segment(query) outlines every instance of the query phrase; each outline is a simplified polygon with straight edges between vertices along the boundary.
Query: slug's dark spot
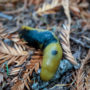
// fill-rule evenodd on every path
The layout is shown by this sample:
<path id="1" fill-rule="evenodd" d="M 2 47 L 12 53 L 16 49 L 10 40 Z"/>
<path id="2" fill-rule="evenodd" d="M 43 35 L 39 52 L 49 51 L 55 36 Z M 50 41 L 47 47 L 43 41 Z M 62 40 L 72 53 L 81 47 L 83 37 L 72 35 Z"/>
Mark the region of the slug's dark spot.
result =
<path id="1" fill-rule="evenodd" d="M 52 55 L 56 55 L 58 52 L 59 51 L 53 50 L 52 53 Z"/>

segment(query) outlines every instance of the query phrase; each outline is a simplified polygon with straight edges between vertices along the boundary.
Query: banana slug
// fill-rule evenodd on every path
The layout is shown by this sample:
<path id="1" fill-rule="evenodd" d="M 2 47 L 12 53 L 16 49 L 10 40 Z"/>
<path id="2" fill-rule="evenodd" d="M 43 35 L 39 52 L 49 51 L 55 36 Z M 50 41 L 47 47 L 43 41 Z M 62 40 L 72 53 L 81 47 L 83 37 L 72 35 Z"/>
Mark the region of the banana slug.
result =
<path id="1" fill-rule="evenodd" d="M 27 41 L 29 45 L 34 47 L 37 48 L 41 48 L 39 49 L 43 50 L 43 60 L 41 68 L 40 77 L 43 81 L 48 81 L 53 78 L 53 77 L 56 72 L 59 65 L 60 61 L 62 57 L 62 49 L 59 43 L 59 41 L 57 37 L 55 36 L 53 32 L 46 30 L 42 30 L 33 28 L 26 26 L 22 26 L 20 32 L 19 31 L 20 38 L 22 38 L 26 41 Z"/>

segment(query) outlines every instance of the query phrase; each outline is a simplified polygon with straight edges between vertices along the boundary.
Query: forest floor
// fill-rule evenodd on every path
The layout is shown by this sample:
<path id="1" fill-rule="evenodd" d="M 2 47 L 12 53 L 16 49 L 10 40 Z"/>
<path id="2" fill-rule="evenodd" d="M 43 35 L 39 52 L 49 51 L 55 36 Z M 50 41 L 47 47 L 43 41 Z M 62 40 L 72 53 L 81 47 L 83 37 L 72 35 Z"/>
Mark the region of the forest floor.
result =
<path id="1" fill-rule="evenodd" d="M 0 0 L 0 90 L 52 90 L 80 90 L 90 90 L 90 1 L 88 0 Z M 32 27 L 38 29 L 50 30 L 52 32 L 57 36 L 59 40 L 63 50 L 63 56 L 61 62 L 55 75 L 53 79 L 47 82 L 42 81 L 40 78 L 40 73 L 42 62 L 43 57 L 43 53 L 39 48 L 38 50 L 33 47 L 26 45 L 28 44 L 21 39 L 20 40 L 19 33 L 20 27 L 24 25 Z"/>

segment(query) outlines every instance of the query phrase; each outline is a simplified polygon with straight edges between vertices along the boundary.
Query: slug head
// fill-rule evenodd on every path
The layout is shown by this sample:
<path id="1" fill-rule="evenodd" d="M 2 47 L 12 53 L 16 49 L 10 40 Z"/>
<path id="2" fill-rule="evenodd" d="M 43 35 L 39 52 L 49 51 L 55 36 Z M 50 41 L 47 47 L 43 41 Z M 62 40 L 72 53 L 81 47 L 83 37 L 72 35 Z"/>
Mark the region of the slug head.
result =
<path id="1" fill-rule="evenodd" d="M 41 66 L 41 71 L 40 76 L 42 80 L 47 81 L 51 79 L 53 77 L 57 70 L 61 59 L 62 57 L 62 50 L 60 46 L 59 42 L 55 43 L 51 43 L 45 48 L 43 53 L 44 53 L 42 67 Z"/>

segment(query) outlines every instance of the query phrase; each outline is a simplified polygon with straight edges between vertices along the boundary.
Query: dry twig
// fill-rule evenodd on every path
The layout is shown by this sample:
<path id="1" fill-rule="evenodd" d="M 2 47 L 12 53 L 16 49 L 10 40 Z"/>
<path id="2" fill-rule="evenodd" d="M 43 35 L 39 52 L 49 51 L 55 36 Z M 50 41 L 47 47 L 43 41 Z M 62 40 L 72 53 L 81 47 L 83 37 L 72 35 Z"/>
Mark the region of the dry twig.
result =
<path id="1" fill-rule="evenodd" d="M 44 14 L 51 14 L 56 13 L 56 12 L 59 8 L 61 6 L 61 2 L 58 1 L 60 0 L 52 0 L 51 4 L 45 3 L 43 5 L 41 9 L 40 7 L 37 11 L 37 14 L 41 15 Z"/>
<path id="2" fill-rule="evenodd" d="M 7 44 L 2 40 L 0 40 L 0 64 L 4 63 L 5 61 L 10 60 L 8 61 L 8 65 L 9 65 L 14 62 L 14 63 L 18 63 L 15 65 L 19 65 L 23 63 L 26 58 L 27 60 L 27 58 L 29 54 L 25 49 L 26 49 L 23 45 L 19 45 L 13 42 L 11 44 L 11 46 L 10 46 Z M 16 60 L 21 60 L 19 62 Z"/>
<path id="3" fill-rule="evenodd" d="M 63 34 L 60 34 L 61 39 L 62 39 L 61 43 L 64 50 L 64 55 L 65 53 L 66 58 L 72 62 L 72 64 L 77 64 L 77 63 L 72 55 L 70 48 L 70 40 L 69 42 L 70 37 L 70 33 L 71 21 L 70 13 L 69 8 L 69 1 L 67 0 L 63 0 L 62 4 L 64 8 L 64 11 L 68 19 L 68 24 L 65 26 L 64 27 L 65 30 L 63 30 L 59 31 Z"/>
<path id="4" fill-rule="evenodd" d="M 74 80 L 76 81 L 75 86 L 76 88 L 73 89 L 78 90 L 89 90 L 90 88 L 89 89 L 90 85 L 89 86 L 90 82 L 89 79 L 90 81 L 90 67 L 89 69 L 85 71 L 85 68 L 86 64 L 90 62 L 90 49 L 86 57 L 84 57 L 86 58 L 82 60 L 80 69 L 76 71 L 76 75 L 74 75 Z M 87 74 L 87 78 L 85 72 L 89 72 Z M 86 82 L 85 80 L 86 78 Z"/>
<path id="5" fill-rule="evenodd" d="M 25 85 L 27 88 L 27 89 L 31 89 L 29 87 L 29 83 L 31 83 L 30 77 L 32 74 L 33 70 L 35 70 L 36 74 L 39 68 L 40 63 L 41 65 L 42 59 L 42 55 L 41 57 L 42 53 L 39 51 L 37 51 L 33 54 L 35 55 L 31 57 L 33 58 L 29 61 L 27 63 L 25 67 L 26 67 L 26 70 L 22 71 L 23 74 L 22 77 L 24 79 L 20 80 L 16 79 L 18 80 L 14 79 L 13 82 L 16 82 L 12 88 L 12 90 L 14 90 L 14 89 L 19 82 L 23 82 L 23 84 L 21 83 L 19 84 L 21 85 L 16 88 L 20 88 L 20 86 L 24 85 L 23 86 L 24 89 Z M 14 72 L 16 71 L 14 70 L 13 70 Z M 21 90 L 23 89 L 21 89 L 19 89 Z M 16 70 L 17 70 L 17 69 L 16 68 Z M 19 70 L 20 72 L 20 69 Z"/>

